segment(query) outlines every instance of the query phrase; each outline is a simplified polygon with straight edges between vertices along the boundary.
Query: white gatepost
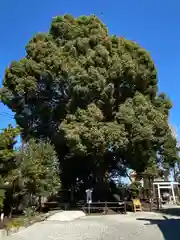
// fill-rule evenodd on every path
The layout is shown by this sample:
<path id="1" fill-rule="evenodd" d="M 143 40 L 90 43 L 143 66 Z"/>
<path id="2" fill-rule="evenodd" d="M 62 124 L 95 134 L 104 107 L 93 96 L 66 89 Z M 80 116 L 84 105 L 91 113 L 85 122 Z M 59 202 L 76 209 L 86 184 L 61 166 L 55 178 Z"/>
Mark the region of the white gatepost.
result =
<path id="1" fill-rule="evenodd" d="M 0 217 L 0 221 L 3 222 L 4 220 L 4 213 L 1 213 Z"/>
<path id="2" fill-rule="evenodd" d="M 155 182 L 153 183 L 153 187 L 157 186 L 158 195 L 159 201 L 161 198 L 161 194 L 160 190 L 163 189 L 170 189 L 168 190 L 172 191 L 171 198 L 172 196 L 173 204 L 176 204 L 177 200 L 176 199 L 175 193 L 176 195 L 176 193 L 174 189 L 174 186 L 178 186 L 177 187 L 180 185 L 178 182 L 172 182 L 168 181 L 166 182 Z"/>
<path id="3" fill-rule="evenodd" d="M 158 192 L 158 199 L 160 200 L 161 199 L 160 188 L 159 184 L 157 184 Z"/>
<path id="4" fill-rule="evenodd" d="M 176 200 L 174 190 L 174 185 L 171 183 L 172 194 L 173 198 L 173 202 L 176 203 Z"/>

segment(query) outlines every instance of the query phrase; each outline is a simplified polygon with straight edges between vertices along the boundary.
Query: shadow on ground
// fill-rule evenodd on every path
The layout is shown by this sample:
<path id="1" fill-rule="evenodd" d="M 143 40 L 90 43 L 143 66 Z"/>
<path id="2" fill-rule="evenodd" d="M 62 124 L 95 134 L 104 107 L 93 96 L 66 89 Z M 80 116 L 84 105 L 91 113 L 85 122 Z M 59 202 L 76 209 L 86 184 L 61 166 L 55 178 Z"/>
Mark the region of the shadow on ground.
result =
<path id="1" fill-rule="evenodd" d="M 162 217 L 165 219 L 151 219 L 141 218 L 137 218 L 137 220 L 148 221 L 150 222 L 145 225 L 154 225 L 154 224 L 158 226 L 165 240 L 179 240 L 180 238 L 180 219 L 172 219 L 174 218 L 169 219 L 165 216 Z"/>
<path id="2" fill-rule="evenodd" d="M 180 218 L 180 207 L 177 207 L 173 208 L 162 209 L 159 211 L 163 214 L 167 214 L 173 216 L 179 216 Z"/>

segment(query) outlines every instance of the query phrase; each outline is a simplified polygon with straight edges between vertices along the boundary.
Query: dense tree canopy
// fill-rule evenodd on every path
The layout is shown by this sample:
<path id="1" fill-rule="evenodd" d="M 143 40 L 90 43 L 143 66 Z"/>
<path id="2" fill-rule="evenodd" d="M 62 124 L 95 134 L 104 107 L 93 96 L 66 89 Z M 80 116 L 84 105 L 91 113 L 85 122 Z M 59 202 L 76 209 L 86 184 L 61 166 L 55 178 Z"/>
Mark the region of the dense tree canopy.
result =
<path id="1" fill-rule="evenodd" d="M 32 38 L 26 47 L 26 56 L 19 61 L 13 61 L 6 71 L 1 92 L 2 100 L 15 114 L 16 120 L 23 130 L 23 137 L 49 138 L 55 146 L 59 158 L 62 180 L 66 186 L 70 186 L 80 181 L 84 183 L 89 181 L 94 182 L 100 181 L 111 174 L 121 171 L 127 167 L 132 168 L 138 172 L 142 172 L 152 163 L 165 159 L 169 153 L 174 155 L 173 151 L 166 151 L 168 138 L 171 134 L 168 122 L 168 117 L 171 103 L 165 94 L 158 95 L 157 74 L 155 66 L 148 52 L 136 43 L 120 37 L 110 35 L 105 25 L 94 15 L 75 18 L 68 14 L 54 18 L 48 33 L 38 34 Z M 176 152 L 176 146 L 172 147 Z"/>

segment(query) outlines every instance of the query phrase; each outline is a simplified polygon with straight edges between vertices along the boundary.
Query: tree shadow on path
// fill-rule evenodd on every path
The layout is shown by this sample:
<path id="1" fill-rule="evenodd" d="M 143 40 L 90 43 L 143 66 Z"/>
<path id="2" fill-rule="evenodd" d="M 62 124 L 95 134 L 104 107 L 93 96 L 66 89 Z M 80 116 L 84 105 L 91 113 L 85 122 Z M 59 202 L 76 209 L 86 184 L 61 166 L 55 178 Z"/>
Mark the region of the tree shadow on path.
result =
<path id="1" fill-rule="evenodd" d="M 162 209 L 161 208 L 160 213 L 164 214 L 168 215 L 167 214 L 172 216 L 176 216 L 180 217 L 180 207 L 173 207 L 175 208 L 170 208 Z"/>
<path id="2" fill-rule="evenodd" d="M 162 217 L 165 219 L 153 219 L 141 218 L 137 218 L 137 220 L 147 221 L 151 222 L 146 224 L 147 225 L 157 225 L 162 233 L 163 236 L 165 240 L 179 240 L 180 238 L 180 219 L 174 219 L 172 218 L 170 219 L 165 216 Z"/>

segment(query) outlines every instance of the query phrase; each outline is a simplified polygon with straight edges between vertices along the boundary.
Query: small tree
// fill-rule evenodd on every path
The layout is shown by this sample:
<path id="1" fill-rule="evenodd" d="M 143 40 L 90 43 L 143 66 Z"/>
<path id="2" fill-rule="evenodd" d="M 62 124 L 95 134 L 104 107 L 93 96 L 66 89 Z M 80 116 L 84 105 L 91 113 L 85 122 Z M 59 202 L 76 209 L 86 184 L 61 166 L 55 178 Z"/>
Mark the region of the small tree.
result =
<path id="1" fill-rule="evenodd" d="M 133 183 L 132 183 L 129 188 L 129 189 L 131 193 L 131 197 L 134 198 L 139 197 L 140 193 L 142 189 L 142 188 L 141 184 L 137 181 Z"/>
<path id="2" fill-rule="evenodd" d="M 13 169 L 16 167 L 16 152 L 14 149 L 14 147 L 16 143 L 16 137 L 18 136 L 19 132 L 19 128 L 13 128 L 10 124 L 8 127 L 3 130 L 0 134 L 0 211 L 4 210 L 6 215 L 9 215 L 12 205 L 12 201 L 13 185 L 11 181 L 9 181 L 9 178 Z M 7 186 L 6 186 L 8 183 L 8 189 Z"/>
<path id="3" fill-rule="evenodd" d="M 37 199 L 39 199 L 39 207 L 41 207 L 41 197 L 47 197 L 57 192 L 60 186 L 60 180 L 59 175 L 58 164 L 56 154 L 53 146 L 47 141 L 40 141 L 38 142 L 34 140 L 30 140 L 24 148 L 19 153 L 19 158 L 21 159 L 19 167 L 20 170 L 18 175 L 17 172 L 17 168 L 15 171 L 16 179 L 18 178 L 19 185 L 21 186 L 22 194 L 27 197 L 28 206 L 32 206 L 37 204 Z"/>
<path id="4" fill-rule="evenodd" d="M 3 204 L 5 195 L 5 192 L 1 184 L 0 187 L 0 212 L 1 212 L 3 208 Z M 2 182 L 1 178 L 0 181 L 1 182 Z"/>

